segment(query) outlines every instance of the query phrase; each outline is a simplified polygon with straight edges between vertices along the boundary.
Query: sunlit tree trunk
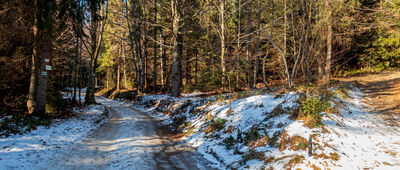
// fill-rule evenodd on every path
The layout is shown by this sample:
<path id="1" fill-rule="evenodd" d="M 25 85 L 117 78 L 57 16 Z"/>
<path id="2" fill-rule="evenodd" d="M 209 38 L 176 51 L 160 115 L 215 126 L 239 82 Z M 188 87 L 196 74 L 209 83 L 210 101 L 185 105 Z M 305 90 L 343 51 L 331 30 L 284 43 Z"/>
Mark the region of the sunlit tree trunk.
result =
<path id="1" fill-rule="evenodd" d="M 120 51 L 118 52 L 118 56 L 116 58 L 117 62 L 116 60 L 117 72 L 116 81 L 117 79 L 116 84 L 116 90 L 119 91 L 120 89 L 120 80 L 121 70 L 120 55 Z M 121 50 L 122 49 L 118 49 L 120 50 Z"/>
<path id="2" fill-rule="evenodd" d="M 285 58 L 284 61 L 286 61 L 287 53 L 287 0 L 284 0 L 284 22 L 283 26 L 284 28 L 283 33 L 284 31 L 283 35 L 284 33 L 283 42 L 283 56 L 281 56 Z M 288 82 L 289 87 L 290 85 L 290 79 L 288 71 L 288 69 L 285 69 L 286 74 L 286 78 Z M 287 63 L 283 63 L 285 64 L 285 67 L 287 67 Z"/>
<path id="3" fill-rule="evenodd" d="M 134 7 L 133 2 L 130 9 L 128 9 L 128 3 L 129 2 L 125 1 L 125 16 L 128 28 L 129 38 L 129 42 L 131 55 L 134 66 L 134 68 L 136 79 L 136 86 L 139 87 L 140 81 L 139 74 L 139 70 L 136 58 L 137 57 L 138 52 L 135 49 L 135 43 L 137 42 L 136 35 L 134 35 L 135 27 L 135 22 L 132 27 L 130 22 L 129 17 L 130 16 L 128 11 L 132 11 L 134 9 Z M 136 57 L 135 56 L 135 51 L 136 51 Z M 140 90 L 139 88 L 137 89 Z M 134 12 L 130 12 L 132 13 Z M 132 15 L 133 17 L 133 14 Z"/>
<path id="4" fill-rule="evenodd" d="M 125 89 L 128 89 L 127 81 L 126 68 L 126 57 L 125 50 L 125 46 L 121 41 L 122 56 L 123 54 L 122 58 L 123 56 L 123 70 L 124 68 L 123 72 L 124 86 Z"/>
<path id="5" fill-rule="evenodd" d="M 101 22 L 100 17 L 99 11 L 97 10 L 103 10 L 103 19 L 107 18 L 107 12 L 108 4 L 104 5 L 99 9 L 95 8 L 91 8 L 91 12 L 90 31 L 89 29 L 91 39 L 90 46 L 91 46 L 90 59 L 88 70 L 88 81 L 85 99 L 85 104 L 89 105 L 90 104 L 94 104 L 96 103 L 94 95 L 95 95 L 95 89 L 96 77 L 95 73 L 96 69 L 96 64 L 100 51 L 101 44 L 102 44 L 104 28 L 105 28 L 105 21 Z M 94 5 L 102 5 L 100 4 L 91 4 Z"/>
<path id="6" fill-rule="evenodd" d="M 332 13 L 331 4 L 330 0 L 325 0 L 325 4 L 327 11 L 327 50 L 327 54 L 325 63 L 324 74 L 323 72 L 324 76 L 323 79 L 324 83 L 329 83 L 331 71 L 331 67 L 332 49 L 332 18 L 331 20 Z"/>
<path id="7" fill-rule="evenodd" d="M 225 11 L 225 0 L 220 0 L 220 21 L 221 31 L 220 35 L 221 45 L 221 59 L 222 77 L 222 88 L 224 91 L 226 84 L 225 80 L 226 74 L 225 57 L 225 19 L 224 15 Z"/>
<path id="8" fill-rule="evenodd" d="M 40 65 L 39 61 L 38 50 L 38 29 L 37 24 L 38 20 L 37 7 L 37 0 L 34 0 L 34 10 L 35 8 L 34 17 L 34 22 L 32 27 L 33 33 L 33 42 L 32 61 L 31 71 L 30 82 L 29 91 L 27 105 L 28 110 L 28 114 L 32 114 L 36 112 L 36 103 L 37 105 L 36 97 L 38 81 L 38 74 Z"/>
<path id="9" fill-rule="evenodd" d="M 236 61 L 236 69 L 239 70 L 240 70 L 240 54 L 241 48 L 240 50 L 241 44 L 241 12 L 241 0 L 238 0 L 238 10 L 237 8 L 238 14 L 238 19 L 237 34 L 237 38 Z M 237 70 L 236 77 L 236 88 L 240 87 L 239 86 L 239 76 L 240 72 L 238 71 Z"/>

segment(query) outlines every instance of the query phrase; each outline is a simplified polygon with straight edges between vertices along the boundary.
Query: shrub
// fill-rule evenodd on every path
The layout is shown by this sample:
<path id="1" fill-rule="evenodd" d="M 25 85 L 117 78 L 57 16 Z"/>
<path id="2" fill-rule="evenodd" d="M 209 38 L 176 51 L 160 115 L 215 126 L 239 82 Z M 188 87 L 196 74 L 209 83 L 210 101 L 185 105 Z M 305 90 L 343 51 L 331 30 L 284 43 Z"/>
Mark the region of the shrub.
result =
<path id="1" fill-rule="evenodd" d="M 239 99 L 250 97 L 252 94 L 250 91 L 243 91 L 235 93 L 235 96 L 234 97 L 236 100 Z"/>
<path id="2" fill-rule="evenodd" d="M 210 124 L 206 127 L 207 128 L 203 131 L 208 134 L 209 133 L 215 133 L 213 132 L 218 131 L 224 128 L 224 125 L 226 121 L 227 120 L 219 118 L 216 120 L 212 120 Z"/>
<path id="3" fill-rule="evenodd" d="M 46 115 L 44 116 L 54 117 L 67 116 L 69 115 L 65 115 L 66 113 L 68 114 L 72 113 L 72 106 L 70 102 L 66 99 L 63 99 L 61 93 L 55 90 L 54 90 L 47 93 L 46 100 L 45 111 Z"/>
<path id="4" fill-rule="evenodd" d="M 243 142 L 243 139 L 242 134 L 239 128 L 237 130 L 237 141 L 241 143 Z"/>
<path id="5" fill-rule="evenodd" d="M 177 117 L 173 118 L 173 121 L 172 126 L 176 129 L 174 130 L 179 130 L 180 126 L 181 128 L 183 124 L 184 125 L 187 118 L 186 116 L 179 116 L 181 117 Z"/>
<path id="6" fill-rule="evenodd" d="M 192 112 L 193 110 L 192 109 L 194 108 L 193 104 L 191 100 L 187 100 L 187 101 L 178 107 L 180 108 L 175 109 L 173 113 L 175 115 L 181 113 L 185 113 L 187 110 L 187 108 L 191 108 L 190 112 L 191 111 Z"/>
<path id="7" fill-rule="evenodd" d="M 138 96 L 138 92 L 134 90 L 130 90 L 132 91 L 121 91 L 116 93 L 113 98 L 118 98 L 125 99 L 130 101 L 134 101 L 137 97 Z"/>
<path id="8" fill-rule="evenodd" d="M 298 105 L 297 111 L 293 112 L 298 115 L 296 115 L 298 119 L 302 119 L 305 120 L 305 125 L 311 128 L 315 127 L 322 124 L 321 123 L 322 116 L 320 113 L 332 107 L 329 101 L 327 100 L 322 99 L 319 95 L 308 95 L 307 93 L 302 97 L 298 100 L 299 107 Z"/>
<path id="9" fill-rule="evenodd" d="M 259 139 L 261 137 L 257 130 L 256 129 L 252 129 L 248 131 L 243 133 L 244 135 L 244 141 L 243 141 L 246 145 L 252 141 Z"/>
<path id="10" fill-rule="evenodd" d="M 223 140 L 223 142 L 225 145 L 226 149 L 231 149 L 234 145 L 235 141 L 236 142 L 232 135 L 231 136 Z"/>
<path id="11" fill-rule="evenodd" d="M 216 99 L 217 97 L 216 102 L 221 102 L 225 100 L 225 98 L 223 94 L 221 93 L 219 93 L 216 97 Z"/>
<path id="12" fill-rule="evenodd" d="M 344 98 L 342 99 L 346 99 L 349 98 L 348 92 L 350 88 L 349 85 L 345 85 L 347 84 L 343 85 L 337 88 L 336 93 L 341 96 Z"/>
<path id="13" fill-rule="evenodd" d="M 251 149 L 246 153 L 247 154 L 242 157 L 244 162 L 247 162 L 249 160 L 256 159 L 260 160 L 264 160 L 265 158 L 264 153 L 260 152 L 256 152 L 255 150 Z"/>

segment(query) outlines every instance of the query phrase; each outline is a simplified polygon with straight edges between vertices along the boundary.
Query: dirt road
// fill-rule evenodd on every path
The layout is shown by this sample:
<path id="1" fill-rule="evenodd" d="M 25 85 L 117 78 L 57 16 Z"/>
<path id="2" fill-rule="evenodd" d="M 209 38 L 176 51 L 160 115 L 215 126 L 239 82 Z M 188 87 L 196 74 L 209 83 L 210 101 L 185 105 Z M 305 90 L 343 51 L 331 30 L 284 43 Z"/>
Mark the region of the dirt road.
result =
<path id="1" fill-rule="evenodd" d="M 89 136 L 79 143 L 71 147 L 66 149 L 62 152 L 62 156 L 50 166 L 57 169 L 213 169 L 210 162 L 207 161 L 192 148 L 188 147 L 183 144 L 175 144 L 169 141 L 168 139 L 157 134 L 158 122 L 145 113 L 116 101 L 111 100 L 104 98 L 97 98 L 97 102 L 101 103 L 107 107 L 111 117 L 109 121 L 95 131 Z"/>
<path id="2" fill-rule="evenodd" d="M 385 120 L 385 124 L 391 126 L 395 126 L 400 127 L 400 121 L 396 120 L 400 117 L 400 71 L 387 71 L 382 73 L 371 74 L 363 76 L 359 76 L 350 78 L 342 79 L 342 81 L 348 82 L 352 82 L 358 84 L 359 88 L 364 92 L 364 98 L 366 102 L 371 108 L 370 112 L 375 112 L 381 118 Z"/>

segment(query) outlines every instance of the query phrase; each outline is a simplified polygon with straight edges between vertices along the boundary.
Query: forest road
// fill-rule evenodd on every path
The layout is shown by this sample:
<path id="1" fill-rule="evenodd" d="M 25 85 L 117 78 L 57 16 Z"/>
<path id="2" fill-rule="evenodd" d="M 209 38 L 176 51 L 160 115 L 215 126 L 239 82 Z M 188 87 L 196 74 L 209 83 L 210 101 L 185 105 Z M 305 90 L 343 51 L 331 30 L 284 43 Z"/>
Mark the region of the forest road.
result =
<path id="1" fill-rule="evenodd" d="M 339 79 L 340 81 L 345 82 L 351 82 L 356 83 L 359 88 L 364 92 L 364 98 L 367 104 L 371 107 L 370 112 L 377 113 L 377 117 L 378 116 L 383 119 L 385 124 L 389 126 L 400 127 L 400 122 L 398 119 L 400 116 L 400 71 L 386 71 L 377 73 L 358 76 L 347 78 Z"/>
<path id="2" fill-rule="evenodd" d="M 77 144 L 63 150 L 59 159 L 49 166 L 55 169 L 141 169 L 189 169 L 193 170 L 198 169 L 213 169 L 212 164 L 206 160 L 198 153 L 194 149 L 183 144 L 177 144 L 172 142 L 167 138 L 157 133 L 159 129 L 158 122 L 144 112 L 119 102 L 98 96 L 96 100 L 107 107 L 110 115 L 110 120 L 97 129 L 90 135 Z"/>

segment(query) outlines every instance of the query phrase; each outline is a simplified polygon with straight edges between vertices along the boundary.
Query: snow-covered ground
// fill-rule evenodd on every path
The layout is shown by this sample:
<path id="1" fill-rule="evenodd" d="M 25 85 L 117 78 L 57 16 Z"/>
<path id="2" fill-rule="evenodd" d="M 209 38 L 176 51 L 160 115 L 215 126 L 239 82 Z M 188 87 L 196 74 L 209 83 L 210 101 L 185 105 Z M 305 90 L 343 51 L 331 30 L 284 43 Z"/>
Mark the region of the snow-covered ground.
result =
<path id="1" fill-rule="evenodd" d="M 93 105 L 83 109 L 74 109 L 78 112 L 78 116 L 65 120 L 56 119 L 52 121 L 51 125 L 48 127 L 41 126 L 27 134 L 9 136 L 9 137 L 0 137 L 0 169 L 39 169 L 48 168 L 49 162 L 50 162 L 58 158 L 60 151 L 71 146 L 85 137 L 107 120 L 107 115 L 105 111 L 105 107 L 101 105 Z"/>
<path id="2" fill-rule="evenodd" d="M 333 106 L 337 106 L 339 113 L 322 113 L 322 120 L 323 126 L 311 129 L 304 126 L 303 120 L 294 120 L 290 118 L 290 110 L 298 105 L 296 101 L 299 95 L 292 93 L 277 96 L 269 94 L 258 95 L 236 99 L 231 95 L 227 94 L 204 98 L 198 97 L 198 94 L 188 94 L 181 98 L 174 98 L 167 95 L 148 95 L 141 97 L 136 104 L 142 106 L 142 110 L 150 113 L 164 124 L 170 125 L 181 132 L 182 143 L 193 146 L 210 162 L 209 166 L 215 168 L 262 169 L 266 168 L 281 169 L 291 168 L 312 169 L 316 168 L 327 169 L 400 169 L 400 128 L 386 124 L 378 113 L 370 112 L 370 106 L 365 104 L 363 93 L 358 89 L 354 87 L 347 92 L 349 98 L 339 97 L 334 99 Z M 41 127 L 27 134 L 0 138 L 0 169 L 41 169 L 49 167 L 77 165 L 88 168 L 102 167 L 119 168 L 139 167 L 143 168 L 160 167 L 173 167 L 177 164 L 183 167 L 189 167 L 193 160 L 201 160 L 198 156 L 194 159 L 188 158 L 197 154 L 190 152 L 186 155 L 172 147 L 162 144 L 165 139 L 155 134 L 153 125 L 144 123 L 154 121 L 147 118 L 144 112 L 136 111 L 134 105 L 101 98 L 100 102 L 111 108 L 115 117 L 104 126 L 98 128 L 106 118 L 104 114 L 105 108 L 100 105 L 95 105 L 79 111 L 79 116 L 66 120 L 54 120 L 50 127 Z M 312 156 L 308 152 L 310 136 L 312 140 Z M 81 140 L 90 134 L 95 135 L 85 140 Z M 91 133 L 95 128 L 98 135 Z M 88 154 L 85 148 L 92 148 Z M 400 121 L 399 117 L 395 117 L 396 121 Z M 59 159 L 64 161 L 56 163 Z"/>
<path id="3" fill-rule="evenodd" d="M 291 168 L 312 169 L 316 167 L 324 169 L 330 168 L 335 169 L 361 169 L 365 168 L 386 169 L 400 169 L 400 128 L 386 125 L 376 113 L 368 112 L 368 105 L 364 103 L 363 93 L 355 87 L 348 91 L 349 98 L 345 99 L 340 96 L 335 100 L 336 104 L 341 103 L 338 114 L 323 113 L 323 126 L 312 129 L 304 126 L 302 120 L 292 120 L 289 113 L 276 113 L 283 108 L 289 108 L 296 105 L 295 101 L 298 96 L 292 93 L 279 97 L 269 94 L 253 96 L 233 101 L 226 96 L 219 96 L 220 100 L 216 97 L 198 98 L 190 94 L 180 98 L 173 98 L 166 95 L 151 95 L 143 96 L 137 104 L 142 105 L 144 110 L 153 112 L 153 116 L 162 119 L 164 124 L 169 124 L 181 129 L 184 134 L 183 141 L 197 147 L 199 152 L 205 156 L 209 161 L 216 163 L 221 167 L 245 169 L 261 169 L 270 167 L 276 169 Z M 312 136 L 312 157 L 308 153 L 309 136 Z M 288 144 L 298 139 L 297 143 Z"/>
<path id="4" fill-rule="evenodd" d="M 348 109 L 339 109 L 340 115 L 332 114 L 324 116 L 325 133 L 318 133 L 318 143 L 325 147 L 323 152 L 327 155 L 330 153 L 337 153 L 340 159 L 337 161 L 326 161 L 312 157 L 306 157 L 304 164 L 297 166 L 302 168 L 312 164 L 318 165 L 320 167 L 333 167 L 336 169 L 400 169 L 400 128 L 396 126 L 389 126 L 385 124 L 383 119 L 380 118 L 378 113 L 370 112 L 367 104 L 365 104 L 361 90 L 354 88 L 355 89 L 348 92 L 351 98 L 344 101 Z M 307 131 L 304 127 L 294 125 L 287 128 L 292 129 L 297 129 L 296 133 L 301 134 Z M 316 153 L 318 154 L 322 153 L 321 151 Z"/>

